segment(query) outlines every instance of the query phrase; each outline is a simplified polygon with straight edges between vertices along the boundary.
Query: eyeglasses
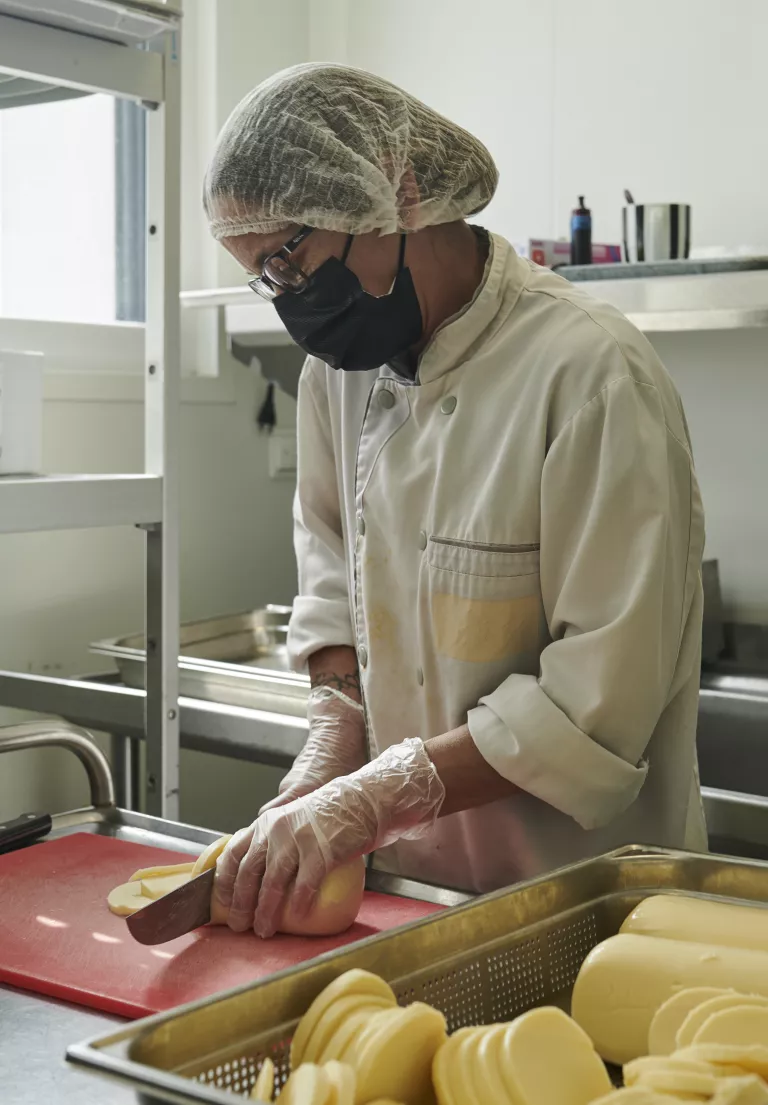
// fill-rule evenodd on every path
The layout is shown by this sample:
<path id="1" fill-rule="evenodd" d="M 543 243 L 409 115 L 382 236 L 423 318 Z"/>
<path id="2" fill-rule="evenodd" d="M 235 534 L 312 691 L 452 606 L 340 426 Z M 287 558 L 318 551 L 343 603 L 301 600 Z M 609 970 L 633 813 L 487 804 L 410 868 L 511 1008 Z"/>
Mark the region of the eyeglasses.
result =
<path id="1" fill-rule="evenodd" d="M 248 286 L 262 298 L 272 300 L 281 292 L 301 293 L 306 289 L 309 277 L 290 260 L 290 256 L 315 228 L 304 226 L 280 248 L 265 259 L 260 276 L 248 282 Z"/>

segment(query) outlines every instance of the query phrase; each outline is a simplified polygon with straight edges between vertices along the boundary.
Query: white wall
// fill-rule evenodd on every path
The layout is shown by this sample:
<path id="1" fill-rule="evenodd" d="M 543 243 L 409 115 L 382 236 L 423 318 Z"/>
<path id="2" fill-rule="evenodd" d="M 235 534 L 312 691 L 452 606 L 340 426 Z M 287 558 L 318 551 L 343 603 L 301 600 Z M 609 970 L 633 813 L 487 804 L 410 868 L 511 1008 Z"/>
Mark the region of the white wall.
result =
<path id="1" fill-rule="evenodd" d="M 763 0 L 674 0 L 582 0 L 477 0 L 469 6 L 462 0 L 390 0 L 385 4 L 348 4 L 345 35 L 317 36 L 330 60 L 344 61 L 387 76 L 478 135 L 491 149 L 501 173 L 498 194 L 479 221 L 513 240 L 568 235 L 569 212 L 582 192 L 593 212 L 595 241 L 619 242 L 623 188 L 631 188 L 637 201 L 691 202 L 694 246 L 753 244 L 768 254 L 768 143 L 765 139 L 768 70 L 763 61 L 768 34 L 768 7 Z M 725 599 L 731 615 L 743 621 L 768 622 L 768 502 L 765 491 L 768 451 L 764 420 L 768 397 L 768 331 L 735 334 L 671 335 L 654 339 L 682 394 L 688 414 L 707 513 L 708 553 L 720 557 Z"/>
<path id="2" fill-rule="evenodd" d="M 221 353 L 215 317 L 186 313 L 182 350 L 185 374 L 205 374 L 222 363 L 223 379 L 203 393 L 219 398 L 183 403 L 181 415 L 181 607 L 184 620 L 249 609 L 265 602 L 291 602 L 296 586 L 291 541 L 291 481 L 268 479 L 267 439 L 256 430 L 255 416 L 264 395 L 265 383 Z M 142 628 L 143 578 L 142 535 L 136 530 L 122 530 L 4 536 L 0 540 L 0 668 L 67 675 L 94 671 L 104 666 L 87 652 L 89 641 Z M 243 280 L 207 233 L 200 205 L 202 173 L 216 131 L 241 95 L 276 68 L 306 59 L 308 27 L 306 0 L 283 0 L 278 9 L 264 0 L 191 0 L 186 10 L 182 171 L 182 286 L 190 289 Z M 140 403 L 124 397 L 135 393 L 135 380 L 106 377 L 96 384 L 65 376 L 51 386 L 45 408 L 44 465 L 49 472 L 139 471 L 143 464 L 143 411 Z M 193 753 L 182 754 L 182 818 L 221 829 L 233 829 L 253 818 L 256 809 L 275 789 L 278 772 Z M 85 778 L 80 766 L 63 752 L 18 753 L 0 758 L 0 817 L 32 809 L 67 810 L 87 801 Z M 278 396 L 279 427 L 291 428 L 295 417 L 295 404 Z M 21 714 L 0 708 L 0 725 L 23 719 Z M 41 279 L 46 276 L 45 258 L 35 258 Z M 62 397 L 90 394 L 89 400 Z"/>

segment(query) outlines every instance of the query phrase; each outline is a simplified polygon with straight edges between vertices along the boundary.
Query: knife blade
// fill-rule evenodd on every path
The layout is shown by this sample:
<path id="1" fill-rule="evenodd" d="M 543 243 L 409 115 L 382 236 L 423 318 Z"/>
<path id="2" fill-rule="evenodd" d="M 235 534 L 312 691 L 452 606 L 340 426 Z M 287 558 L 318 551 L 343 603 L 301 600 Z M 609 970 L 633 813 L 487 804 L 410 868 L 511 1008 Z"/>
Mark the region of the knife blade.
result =
<path id="1" fill-rule="evenodd" d="M 164 943 L 186 934 L 208 923 L 211 919 L 211 899 L 216 868 L 212 868 L 192 879 L 184 885 L 143 907 L 126 919 L 129 931 L 135 940 L 142 944 L 149 945 Z"/>

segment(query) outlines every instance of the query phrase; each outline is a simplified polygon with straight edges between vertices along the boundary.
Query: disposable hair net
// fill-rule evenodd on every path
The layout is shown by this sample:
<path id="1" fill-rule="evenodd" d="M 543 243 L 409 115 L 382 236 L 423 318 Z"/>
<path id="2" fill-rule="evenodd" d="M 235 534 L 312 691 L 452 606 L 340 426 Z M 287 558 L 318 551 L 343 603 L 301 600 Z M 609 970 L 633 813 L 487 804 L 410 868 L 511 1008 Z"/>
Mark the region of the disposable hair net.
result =
<path id="1" fill-rule="evenodd" d="M 358 235 L 378 229 L 381 234 L 410 231 L 471 216 L 487 205 L 495 191 L 499 173 L 488 151 L 475 137 L 386 80 L 357 69 L 338 65 L 309 63 L 281 71 L 250 92 L 233 111 L 219 135 L 204 186 L 204 204 L 215 239 L 252 232 L 273 233 L 296 223 Z"/>

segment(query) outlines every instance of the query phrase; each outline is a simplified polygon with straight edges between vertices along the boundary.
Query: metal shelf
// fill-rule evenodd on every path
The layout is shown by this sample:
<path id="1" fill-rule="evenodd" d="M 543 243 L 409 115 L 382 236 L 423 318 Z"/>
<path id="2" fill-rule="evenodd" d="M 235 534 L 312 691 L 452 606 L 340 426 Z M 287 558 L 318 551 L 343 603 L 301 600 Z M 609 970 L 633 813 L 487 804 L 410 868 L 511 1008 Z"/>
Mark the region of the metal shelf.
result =
<path id="1" fill-rule="evenodd" d="M 26 532 L 131 525 L 148 525 L 162 522 L 162 476 L 142 475 L 62 476 L 18 478 L 0 478 L 0 533 Z"/>
<path id="2" fill-rule="evenodd" d="M 137 525 L 146 527 L 146 576 L 145 619 L 149 653 L 142 715 L 147 739 L 146 772 L 146 811 L 177 821 L 179 805 L 179 723 L 177 659 L 179 652 L 178 457 L 177 453 L 180 376 L 180 219 L 180 78 L 178 32 L 179 3 L 96 0 L 57 0 L 52 4 L 27 4 L 20 10 L 18 0 L 0 0 L 0 73 L 88 92 L 101 92 L 138 101 L 147 109 L 147 305 L 145 335 L 144 473 L 132 475 L 92 475 L 0 479 L 0 533 Z M 162 33 L 143 48 L 105 40 L 112 15 L 124 29 L 158 28 Z M 28 19 L 5 14 L 10 9 L 22 12 Z M 79 33 L 64 28 L 75 23 Z"/>
<path id="3" fill-rule="evenodd" d="M 225 329 L 230 342 L 252 349 L 280 346 L 290 346 L 294 344 L 271 303 L 258 298 L 249 287 L 244 286 L 209 290 L 182 292 L 180 297 L 182 306 L 187 309 L 224 308 Z"/>
<path id="4" fill-rule="evenodd" d="M 765 268 L 745 269 L 727 272 L 704 272 L 688 275 L 654 275 L 633 278 L 611 277 L 606 273 L 607 266 L 600 266 L 604 271 L 601 279 L 578 279 L 576 286 L 617 307 L 641 330 L 648 333 L 753 329 L 768 327 L 768 272 Z"/>

